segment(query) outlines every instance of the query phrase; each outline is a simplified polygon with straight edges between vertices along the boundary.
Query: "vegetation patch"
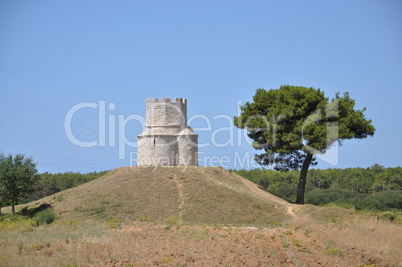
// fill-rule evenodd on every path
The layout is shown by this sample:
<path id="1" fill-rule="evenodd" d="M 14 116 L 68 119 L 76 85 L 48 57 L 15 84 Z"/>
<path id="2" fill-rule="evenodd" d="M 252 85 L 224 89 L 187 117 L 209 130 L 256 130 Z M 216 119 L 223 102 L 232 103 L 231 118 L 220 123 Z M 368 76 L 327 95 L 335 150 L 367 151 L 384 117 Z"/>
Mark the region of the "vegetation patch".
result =
<path id="1" fill-rule="evenodd" d="M 334 248 L 329 248 L 324 251 L 324 254 L 327 255 L 333 256 L 340 257 L 342 256 L 342 252 L 339 248 L 333 247 Z"/>
<path id="2" fill-rule="evenodd" d="M 144 214 L 142 215 L 141 215 L 138 217 L 138 221 L 143 222 L 148 222 L 152 221 L 152 219 L 148 214 Z"/>
<path id="3" fill-rule="evenodd" d="M 107 222 L 107 226 L 114 229 L 121 228 L 121 220 L 116 218 L 110 218 Z"/>
<path id="4" fill-rule="evenodd" d="M 368 168 L 326 169 L 327 170 L 313 169 L 309 171 L 309 177 L 307 180 L 305 196 L 305 203 L 322 206 L 336 206 L 348 209 L 385 211 L 402 210 L 402 167 L 388 168 L 376 164 Z M 293 203 L 296 198 L 297 186 L 300 173 L 299 171 L 280 172 L 266 169 L 255 169 L 251 170 L 240 170 L 235 172 L 257 184 L 262 188 L 283 198 Z"/>
<path id="5" fill-rule="evenodd" d="M 302 246 L 298 240 L 297 239 L 293 239 L 292 241 L 294 246 L 297 247 L 302 247 Z"/>
<path id="6" fill-rule="evenodd" d="M 293 232 L 291 230 L 287 230 L 283 232 L 283 234 L 288 235 L 293 235 Z"/>
<path id="7" fill-rule="evenodd" d="M 12 230 L 16 229 L 20 230 L 24 232 L 31 231 L 36 226 L 36 222 L 32 219 L 26 216 L 19 215 L 15 214 L 14 215 L 10 214 L 0 216 L 0 231 L 3 230 Z"/>
<path id="8" fill-rule="evenodd" d="M 56 218 L 56 214 L 55 213 L 51 208 L 47 208 L 47 209 L 41 211 L 36 214 L 33 218 L 35 221 L 37 225 L 48 224 L 52 223 Z"/>
<path id="9" fill-rule="evenodd" d="M 178 217 L 173 215 L 169 215 L 168 218 L 167 216 L 165 220 L 164 220 L 166 224 L 168 224 L 170 226 L 175 226 L 179 225 L 179 219 Z"/>
<path id="10" fill-rule="evenodd" d="M 311 250 L 307 248 L 301 248 L 297 250 L 300 252 L 309 253 L 311 253 Z"/>
<path id="11" fill-rule="evenodd" d="M 388 212 L 390 211 L 382 213 L 377 217 L 380 219 L 386 219 L 390 221 L 395 221 L 395 219 L 399 216 L 396 213 L 392 212 Z"/>

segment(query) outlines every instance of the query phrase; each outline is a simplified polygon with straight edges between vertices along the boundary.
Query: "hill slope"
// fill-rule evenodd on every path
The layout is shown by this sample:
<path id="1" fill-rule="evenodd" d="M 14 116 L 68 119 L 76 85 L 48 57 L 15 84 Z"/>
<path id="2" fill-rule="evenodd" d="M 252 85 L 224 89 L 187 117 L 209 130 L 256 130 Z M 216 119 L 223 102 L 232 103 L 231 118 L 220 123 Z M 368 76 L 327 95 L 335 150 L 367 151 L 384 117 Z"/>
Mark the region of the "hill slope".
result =
<path id="1" fill-rule="evenodd" d="M 291 217 L 286 208 L 286 202 L 260 189 L 254 184 L 234 173 L 217 167 L 193 167 L 122 167 L 114 170 L 102 177 L 77 187 L 59 193 L 58 200 L 52 205 L 54 209 L 65 216 L 77 216 L 78 212 L 85 216 L 90 215 L 105 217 L 109 216 L 122 219 L 163 221 L 169 216 L 175 216 L 180 221 L 191 223 L 263 224 L 267 224 L 279 221 L 286 221 Z"/>
<path id="2" fill-rule="evenodd" d="M 123 167 L 112 171 L 102 177 L 82 185 L 56 194 L 56 199 L 50 196 L 30 204 L 30 210 L 43 203 L 51 204 L 52 208 L 57 211 L 57 219 L 50 225 L 32 225 L 32 219 L 13 220 L 12 216 L 0 221 L 0 266 L 10 266 L 227 266 L 400 266 L 401 258 L 400 250 L 402 239 L 400 233 L 401 226 L 388 220 L 380 220 L 375 217 L 335 207 L 317 207 L 309 205 L 293 205 L 260 189 L 254 184 L 234 173 L 220 168 L 184 167 L 149 168 L 139 167 Z M 5 208 L 4 212 L 10 212 L 10 208 Z"/>

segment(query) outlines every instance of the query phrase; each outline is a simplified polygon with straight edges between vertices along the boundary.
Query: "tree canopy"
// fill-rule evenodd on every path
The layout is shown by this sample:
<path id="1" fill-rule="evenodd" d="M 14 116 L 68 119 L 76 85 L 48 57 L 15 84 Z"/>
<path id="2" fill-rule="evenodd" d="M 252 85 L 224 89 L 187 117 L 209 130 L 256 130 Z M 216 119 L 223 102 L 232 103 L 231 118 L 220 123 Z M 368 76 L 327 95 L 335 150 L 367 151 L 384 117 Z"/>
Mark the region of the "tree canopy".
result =
<path id="1" fill-rule="evenodd" d="M 37 174 L 36 164 L 31 157 L 26 157 L 22 154 L 17 154 L 14 156 L 10 155 L 6 157 L 3 154 L 0 158 L 0 201 L 7 202 L 12 205 L 12 212 L 14 215 L 15 211 L 14 206 L 17 204 L 19 199 L 31 191 L 38 177 Z"/>
<path id="2" fill-rule="evenodd" d="M 341 145 L 344 140 L 356 138 L 361 139 L 374 135 L 375 129 L 370 120 L 366 119 L 363 113 L 365 109 L 355 111 L 355 100 L 351 99 L 348 93 L 344 93 L 342 97 L 338 92 L 331 101 L 324 94 L 321 90 L 299 86 L 284 85 L 277 89 L 266 90 L 258 88 L 252 102 L 248 102 L 242 107 L 240 116 L 234 118 L 234 122 L 237 127 L 247 129 L 249 137 L 253 140 L 253 147 L 258 150 L 263 150 L 263 153 L 256 155 L 255 160 L 262 165 L 271 165 L 277 170 L 284 171 L 301 169 L 296 202 L 300 204 L 304 204 L 304 194 L 308 168 L 316 162 L 314 156 L 319 153 L 324 153 L 337 142 Z"/>

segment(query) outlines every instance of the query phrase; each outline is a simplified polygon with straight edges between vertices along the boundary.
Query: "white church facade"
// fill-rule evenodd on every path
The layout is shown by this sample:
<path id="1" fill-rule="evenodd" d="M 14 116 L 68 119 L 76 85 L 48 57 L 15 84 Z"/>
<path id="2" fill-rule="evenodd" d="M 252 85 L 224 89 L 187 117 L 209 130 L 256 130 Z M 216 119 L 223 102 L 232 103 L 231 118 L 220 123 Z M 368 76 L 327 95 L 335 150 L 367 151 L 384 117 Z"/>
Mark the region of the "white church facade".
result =
<path id="1" fill-rule="evenodd" d="M 146 99 L 146 120 L 145 131 L 138 136 L 138 152 L 137 165 L 144 166 L 185 166 L 198 165 L 198 135 L 193 132 L 192 128 L 187 125 L 187 99 L 181 98 L 175 98 L 172 102 L 170 98 L 161 98 L 160 102 L 157 98 Z"/>

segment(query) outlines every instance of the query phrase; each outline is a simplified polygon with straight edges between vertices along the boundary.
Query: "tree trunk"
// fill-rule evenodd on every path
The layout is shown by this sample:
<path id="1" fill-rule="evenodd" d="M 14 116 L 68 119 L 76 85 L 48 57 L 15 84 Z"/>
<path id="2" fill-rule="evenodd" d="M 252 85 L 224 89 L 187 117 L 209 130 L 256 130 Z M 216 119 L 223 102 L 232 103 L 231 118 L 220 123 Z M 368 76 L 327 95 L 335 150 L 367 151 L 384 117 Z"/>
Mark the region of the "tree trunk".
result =
<path id="1" fill-rule="evenodd" d="M 299 182 L 298 187 L 296 204 L 304 204 L 304 197 L 305 189 L 307 174 L 308 170 L 313 158 L 313 155 L 308 153 L 303 163 L 302 169 L 301 170 Z"/>
<path id="2" fill-rule="evenodd" d="M 15 206 L 16 205 L 12 204 L 12 214 L 15 214 Z"/>

